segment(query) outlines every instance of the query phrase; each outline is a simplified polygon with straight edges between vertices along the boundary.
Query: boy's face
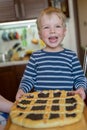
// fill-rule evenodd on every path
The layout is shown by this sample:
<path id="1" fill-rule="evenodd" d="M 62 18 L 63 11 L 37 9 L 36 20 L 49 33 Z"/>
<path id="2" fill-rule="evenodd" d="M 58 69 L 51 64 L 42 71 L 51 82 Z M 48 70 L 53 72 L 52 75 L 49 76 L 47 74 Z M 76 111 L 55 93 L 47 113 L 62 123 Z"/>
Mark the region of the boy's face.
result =
<path id="1" fill-rule="evenodd" d="M 40 25 L 41 23 L 40 28 L 39 35 L 41 39 L 45 42 L 46 46 L 46 49 L 51 50 L 55 50 L 53 51 L 58 50 L 59 50 L 60 46 L 61 43 L 65 35 L 66 29 L 63 25 L 62 20 L 58 18 L 60 17 L 57 16 L 57 14 L 53 14 L 49 15 L 45 15 L 41 18 Z"/>

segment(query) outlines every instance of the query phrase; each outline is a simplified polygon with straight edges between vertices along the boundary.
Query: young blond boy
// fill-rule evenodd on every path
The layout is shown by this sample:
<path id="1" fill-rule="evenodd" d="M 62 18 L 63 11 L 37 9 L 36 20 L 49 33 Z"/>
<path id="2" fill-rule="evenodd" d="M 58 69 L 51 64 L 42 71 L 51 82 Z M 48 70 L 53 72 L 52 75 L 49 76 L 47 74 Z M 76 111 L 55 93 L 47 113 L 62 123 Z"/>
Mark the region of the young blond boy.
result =
<path id="1" fill-rule="evenodd" d="M 77 56 L 74 52 L 68 49 L 63 48 L 61 45 L 66 33 L 66 18 L 62 11 L 61 10 L 57 8 L 56 8 L 51 7 L 47 8 L 42 11 L 37 19 L 37 26 L 39 35 L 41 39 L 42 40 L 43 40 L 46 45 L 46 47 L 33 53 L 30 58 L 25 70 L 24 74 L 21 80 L 19 88 L 16 96 L 16 100 L 20 98 L 24 93 L 30 92 L 33 87 L 34 91 L 39 91 L 53 89 L 58 89 L 62 90 L 73 91 L 74 93 L 78 93 L 82 98 L 83 99 L 85 99 L 86 95 L 85 96 L 86 82 L 86 78 L 83 71 Z"/>

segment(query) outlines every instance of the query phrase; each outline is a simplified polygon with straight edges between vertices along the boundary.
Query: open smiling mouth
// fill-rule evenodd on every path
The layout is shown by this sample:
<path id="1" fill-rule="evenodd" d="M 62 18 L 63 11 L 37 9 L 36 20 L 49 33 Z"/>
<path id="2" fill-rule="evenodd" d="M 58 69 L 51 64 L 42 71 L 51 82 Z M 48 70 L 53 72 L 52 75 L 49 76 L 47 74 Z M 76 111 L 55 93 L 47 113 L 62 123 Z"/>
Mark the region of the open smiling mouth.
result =
<path id="1" fill-rule="evenodd" d="M 49 41 L 52 43 L 53 43 L 57 42 L 58 38 L 57 36 L 51 36 L 53 37 L 49 37 Z"/>

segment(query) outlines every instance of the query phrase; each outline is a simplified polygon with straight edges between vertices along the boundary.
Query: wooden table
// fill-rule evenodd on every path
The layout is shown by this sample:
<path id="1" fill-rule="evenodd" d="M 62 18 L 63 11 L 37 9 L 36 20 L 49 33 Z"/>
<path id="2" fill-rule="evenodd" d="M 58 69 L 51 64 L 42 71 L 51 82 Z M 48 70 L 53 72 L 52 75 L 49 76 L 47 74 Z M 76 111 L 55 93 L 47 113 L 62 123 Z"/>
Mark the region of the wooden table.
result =
<path id="1" fill-rule="evenodd" d="M 55 127 L 51 128 L 42 128 L 44 129 L 40 128 L 42 129 L 29 128 L 25 128 L 11 123 L 11 120 L 9 119 L 5 128 L 5 130 L 87 130 L 87 107 L 85 106 L 82 118 L 80 121 L 71 125 L 64 126 L 60 127 L 57 127 L 53 128 Z"/>

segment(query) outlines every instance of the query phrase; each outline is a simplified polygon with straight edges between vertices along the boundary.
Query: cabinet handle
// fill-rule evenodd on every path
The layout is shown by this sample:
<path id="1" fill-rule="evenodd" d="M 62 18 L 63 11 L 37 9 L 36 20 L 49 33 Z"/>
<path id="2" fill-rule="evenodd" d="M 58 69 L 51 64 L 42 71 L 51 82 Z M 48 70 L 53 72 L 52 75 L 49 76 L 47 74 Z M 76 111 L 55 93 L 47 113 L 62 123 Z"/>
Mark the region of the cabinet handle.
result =
<path id="1" fill-rule="evenodd" d="M 20 17 L 18 7 L 18 6 L 15 2 L 15 7 L 16 17 L 19 18 Z"/>
<path id="2" fill-rule="evenodd" d="M 24 4 L 22 2 L 21 5 L 22 17 L 25 17 L 25 13 Z"/>

